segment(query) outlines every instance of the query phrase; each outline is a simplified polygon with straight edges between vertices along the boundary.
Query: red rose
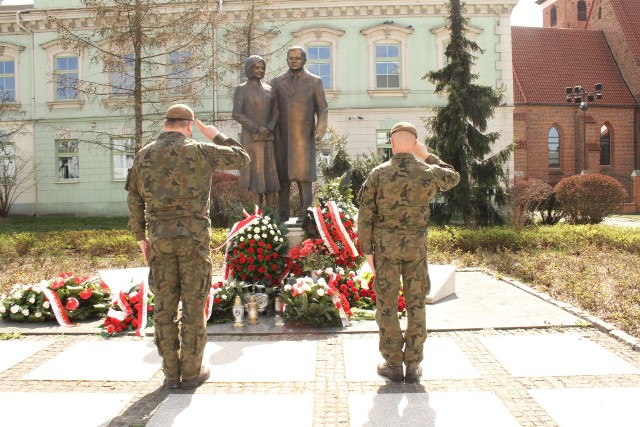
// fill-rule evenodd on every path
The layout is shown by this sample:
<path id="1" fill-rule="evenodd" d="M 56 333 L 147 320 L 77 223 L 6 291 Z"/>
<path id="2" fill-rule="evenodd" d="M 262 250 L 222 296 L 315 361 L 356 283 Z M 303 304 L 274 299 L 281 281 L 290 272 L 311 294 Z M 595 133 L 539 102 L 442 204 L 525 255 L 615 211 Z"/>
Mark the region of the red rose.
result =
<path id="1" fill-rule="evenodd" d="M 122 328 L 121 326 L 117 326 L 116 329 L 117 332 L 122 332 Z"/>
<path id="2" fill-rule="evenodd" d="M 267 244 L 266 246 L 268 250 L 271 250 L 273 246 L 271 245 L 273 244 Z"/>
<path id="3" fill-rule="evenodd" d="M 340 290 L 343 292 L 346 292 L 348 288 L 345 284 L 343 284 L 340 286 Z"/>
<path id="4" fill-rule="evenodd" d="M 153 311 L 153 307 L 152 305 L 148 305 L 147 308 L 147 312 L 151 312 Z"/>
<path id="5" fill-rule="evenodd" d="M 76 310 L 79 306 L 80 305 L 77 299 L 73 297 L 69 297 L 67 301 L 65 307 L 67 310 L 72 311 Z"/>
<path id="6" fill-rule="evenodd" d="M 258 260 L 262 261 L 263 259 L 264 261 L 264 256 L 260 254 L 260 255 L 257 256 Z"/>
<path id="7" fill-rule="evenodd" d="M 255 266 L 253 265 L 249 265 L 248 268 L 250 271 L 254 271 L 255 270 Z"/>
<path id="8" fill-rule="evenodd" d="M 218 305 L 219 303 L 220 305 L 221 299 L 217 297 L 216 297 L 214 299 L 214 304 Z"/>
<path id="9" fill-rule="evenodd" d="M 137 319 L 134 319 L 132 323 L 132 325 L 135 329 L 136 327 L 137 329 L 138 323 Z"/>
<path id="10" fill-rule="evenodd" d="M 234 255 L 237 255 L 238 254 L 238 250 L 236 249 L 234 249 L 233 252 Z"/>
<path id="11" fill-rule="evenodd" d="M 60 288 L 60 287 L 64 286 L 65 282 L 64 280 L 60 278 L 56 278 L 51 285 L 51 288 L 55 290 Z"/>
<path id="12" fill-rule="evenodd" d="M 239 248 L 244 248 L 244 243 L 240 243 L 239 246 Z"/>
<path id="13" fill-rule="evenodd" d="M 249 243 L 252 245 L 253 245 L 257 242 L 253 239 L 252 240 L 251 238 Z"/>
<path id="14" fill-rule="evenodd" d="M 278 254 L 277 253 L 273 253 L 273 258 L 278 258 Z"/>
<path id="15" fill-rule="evenodd" d="M 249 247 L 247 250 L 248 253 L 254 253 L 255 251 L 253 247 Z"/>
<path id="16" fill-rule="evenodd" d="M 260 266 L 258 269 L 258 272 L 264 274 L 265 270 L 264 266 Z"/>
<path id="17" fill-rule="evenodd" d="M 265 258 L 266 261 L 270 261 L 271 260 L 271 256 L 269 255 L 268 254 Z"/>
<path id="18" fill-rule="evenodd" d="M 86 300 L 90 298 L 92 294 L 93 293 L 92 288 L 89 287 L 81 292 L 80 293 L 79 295 L 81 299 Z"/>
<path id="19" fill-rule="evenodd" d="M 338 310 L 339 308 L 340 310 L 341 306 L 340 302 L 336 302 L 335 305 Z"/>
<path id="20" fill-rule="evenodd" d="M 260 241 L 259 243 L 258 241 L 258 246 L 261 247 L 265 246 L 264 245 L 264 242 Z"/>
<path id="21" fill-rule="evenodd" d="M 244 280 L 248 277 L 247 276 L 246 274 L 241 274 L 241 276 L 240 276 L 242 280 Z"/>
<path id="22" fill-rule="evenodd" d="M 254 258 L 252 257 L 248 257 L 247 260 L 248 263 L 251 264 L 254 262 Z"/>
<path id="23" fill-rule="evenodd" d="M 112 325 L 109 325 L 107 329 L 107 333 L 111 334 L 114 333 L 116 328 Z"/>

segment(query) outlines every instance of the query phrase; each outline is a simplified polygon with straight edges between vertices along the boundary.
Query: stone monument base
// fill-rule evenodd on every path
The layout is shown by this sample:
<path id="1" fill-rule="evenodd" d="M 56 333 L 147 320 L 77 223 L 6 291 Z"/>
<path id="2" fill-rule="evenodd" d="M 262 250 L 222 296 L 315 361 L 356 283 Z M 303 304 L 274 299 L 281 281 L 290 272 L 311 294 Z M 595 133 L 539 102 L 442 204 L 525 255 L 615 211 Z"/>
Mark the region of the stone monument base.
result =
<path id="1" fill-rule="evenodd" d="M 431 285 L 431 289 L 425 301 L 429 304 L 434 303 L 455 293 L 455 277 L 456 265 L 443 265 L 429 264 L 429 274 Z"/>
<path id="2" fill-rule="evenodd" d="M 304 235 L 302 227 L 302 222 L 299 221 L 297 217 L 292 217 L 284 223 L 288 231 L 287 237 L 289 245 L 289 249 L 299 245 L 303 241 Z"/>

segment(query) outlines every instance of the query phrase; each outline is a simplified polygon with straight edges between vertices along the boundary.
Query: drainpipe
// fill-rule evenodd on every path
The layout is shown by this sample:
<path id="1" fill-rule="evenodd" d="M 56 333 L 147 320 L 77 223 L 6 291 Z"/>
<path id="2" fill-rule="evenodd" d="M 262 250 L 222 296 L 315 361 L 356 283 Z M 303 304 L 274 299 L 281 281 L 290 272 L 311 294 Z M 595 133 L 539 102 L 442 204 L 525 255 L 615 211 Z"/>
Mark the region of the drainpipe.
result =
<path id="1" fill-rule="evenodd" d="M 31 110 L 31 114 L 33 145 L 33 170 L 36 171 L 36 161 L 35 138 L 35 126 L 36 124 L 35 109 L 35 47 L 34 32 L 23 25 L 21 21 L 21 13 L 29 11 L 21 10 L 16 12 L 16 25 L 24 31 L 30 33 L 31 39 Z M 38 201 L 37 171 L 35 175 L 36 184 L 34 187 L 34 214 L 38 213 L 37 212 Z"/>

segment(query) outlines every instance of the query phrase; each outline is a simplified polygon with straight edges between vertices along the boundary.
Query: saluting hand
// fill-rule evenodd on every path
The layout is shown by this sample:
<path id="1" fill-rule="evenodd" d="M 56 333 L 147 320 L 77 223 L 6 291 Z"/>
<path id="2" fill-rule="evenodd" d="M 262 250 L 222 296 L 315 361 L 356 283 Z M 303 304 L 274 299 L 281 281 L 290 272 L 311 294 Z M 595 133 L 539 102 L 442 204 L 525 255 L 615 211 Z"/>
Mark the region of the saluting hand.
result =
<path id="1" fill-rule="evenodd" d="M 214 126 L 212 125 L 206 125 L 203 123 L 198 119 L 195 120 L 195 125 L 204 136 L 209 139 L 212 140 L 220 133 L 218 129 Z"/>

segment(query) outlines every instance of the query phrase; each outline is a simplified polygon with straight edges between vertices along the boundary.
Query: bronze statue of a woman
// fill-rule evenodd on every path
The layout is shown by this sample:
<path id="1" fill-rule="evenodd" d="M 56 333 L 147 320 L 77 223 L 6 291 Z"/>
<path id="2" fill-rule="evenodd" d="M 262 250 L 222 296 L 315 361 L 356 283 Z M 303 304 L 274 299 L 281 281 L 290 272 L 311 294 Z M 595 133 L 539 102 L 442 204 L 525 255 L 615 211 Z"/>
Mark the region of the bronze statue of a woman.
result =
<path id="1" fill-rule="evenodd" d="M 275 95 L 269 85 L 261 82 L 265 74 L 266 63 L 262 57 L 253 54 L 245 62 L 245 73 L 248 80 L 236 87 L 234 96 L 232 116 L 242 127 L 240 142 L 251 157 L 250 166 L 241 170 L 240 182 L 243 187 L 256 195 L 256 204 L 263 207 L 274 208 L 274 196 L 280 189 L 274 150 L 274 132 L 278 119 L 278 109 Z"/>

